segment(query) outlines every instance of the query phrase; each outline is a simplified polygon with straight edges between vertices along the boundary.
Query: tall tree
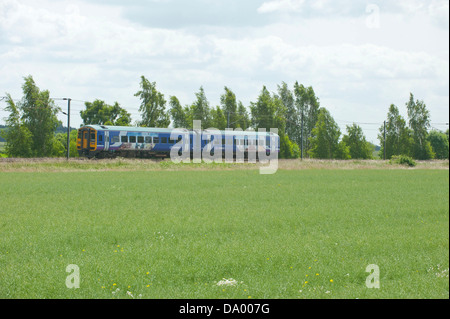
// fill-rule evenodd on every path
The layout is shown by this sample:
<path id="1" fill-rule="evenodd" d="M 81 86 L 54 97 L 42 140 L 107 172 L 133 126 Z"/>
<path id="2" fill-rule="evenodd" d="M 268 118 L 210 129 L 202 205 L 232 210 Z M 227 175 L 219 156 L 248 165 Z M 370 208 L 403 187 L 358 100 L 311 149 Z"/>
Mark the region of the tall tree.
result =
<path id="1" fill-rule="evenodd" d="M 240 128 L 245 131 L 246 130 L 251 126 L 251 122 L 249 114 L 246 108 L 241 101 L 239 101 L 238 106 L 238 116 L 235 123 L 231 124 L 234 126 L 231 128 Z"/>
<path id="2" fill-rule="evenodd" d="M 85 102 L 85 110 L 80 111 L 80 115 L 85 125 L 95 125 L 93 124 L 105 125 L 129 126 L 131 122 L 131 114 L 126 111 L 125 109 L 121 108 L 118 102 L 115 102 L 114 105 L 109 105 L 104 101 L 98 99 L 92 102 Z"/>
<path id="3" fill-rule="evenodd" d="M 319 113 L 320 103 L 312 87 L 306 87 L 302 84 L 299 85 L 297 81 L 294 85 L 294 89 L 295 103 L 297 110 L 299 118 L 299 122 L 303 122 L 303 144 L 305 152 L 307 155 L 312 146 L 310 143 L 313 129 L 317 122 Z M 300 144 L 301 142 L 301 130 L 299 129 L 297 134 L 300 134 L 296 139 Z"/>
<path id="4" fill-rule="evenodd" d="M 227 128 L 236 128 L 239 119 L 238 108 L 236 97 L 232 90 L 225 86 L 224 90 L 225 90 L 224 94 L 221 95 L 220 100 L 221 109 L 226 119 L 227 123 Z"/>
<path id="5" fill-rule="evenodd" d="M 211 110 L 211 126 L 219 130 L 225 130 L 226 127 L 227 129 L 227 120 L 224 113 L 220 107 L 218 105 L 216 108 Z"/>
<path id="6" fill-rule="evenodd" d="M 351 158 L 356 159 L 371 159 L 374 149 L 372 144 L 366 141 L 363 131 L 361 127 L 355 124 L 349 126 L 347 124 L 347 133 L 342 139 L 349 148 Z"/>
<path id="7" fill-rule="evenodd" d="M 6 96 L 6 100 L 7 106 L 4 110 L 10 113 L 9 117 L 6 119 L 6 123 L 7 129 L 1 130 L 1 136 L 6 139 L 6 143 L 5 150 L 9 157 L 32 157 L 31 143 L 32 145 L 31 133 L 27 127 L 22 124 L 20 111 L 9 94 L 7 92 Z"/>
<path id="8" fill-rule="evenodd" d="M 57 114 L 60 110 L 51 98 L 48 90 L 40 91 L 31 75 L 25 78 L 25 82 L 22 87 L 24 95 L 19 105 L 22 112 L 21 121 L 28 129 L 31 134 L 31 150 L 34 156 L 41 157 L 52 156 L 53 140 L 56 129 L 60 123 L 57 118 Z"/>
<path id="9" fill-rule="evenodd" d="M 428 133 L 428 129 L 431 127 L 430 122 L 430 114 L 424 102 L 418 100 L 414 101 L 414 97 L 412 93 L 410 93 L 410 99 L 406 104 L 408 115 L 409 121 L 409 125 L 412 131 L 414 144 L 413 147 L 413 155 L 415 159 L 423 160 L 432 159 L 434 155 L 432 151 L 431 143 L 427 139 Z"/>
<path id="10" fill-rule="evenodd" d="M 412 146 L 413 142 L 411 130 L 407 127 L 405 119 L 401 116 L 398 108 L 392 103 L 387 114 L 386 129 L 386 142 L 384 139 L 385 131 L 384 125 L 380 127 L 379 132 L 378 138 L 380 142 L 381 148 L 380 153 L 380 157 L 383 158 L 384 156 L 384 145 L 386 145 L 386 158 L 389 159 L 393 156 L 397 155 L 401 155 L 412 156 Z"/>
<path id="11" fill-rule="evenodd" d="M 165 112 L 166 101 L 163 94 L 156 89 L 156 82 L 151 82 L 142 75 L 140 85 L 141 90 L 136 93 L 135 96 L 140 98 L 141 102 L 139 109 L 140 113 L 141 111 L 142 120 L 139 125 L 146 127 L 160 127 L 158 128 L 167 127 L 170 125 L 170 119 L 169 115 Z"/>
<path id="12" fill-rule="evenodd" d="M 264 85 L 261 92 L 258 97 L 257 102 L 251 102 L 250 111 L 251 109 L 252 126 L 256 129 L 260 128 L 264 128 L 268 129 L 277 127 L 276 118 L 276 110 L 277 106 L 274 102 L 270 93 Z"/>
<path id="13" fill-rule="evenodd" d="M 311 137 L 309 138 L 311 147 L 309 151 L 309 155 L 314 158 L 325 159 L 350 159 L 350 152 L 348 147 L 344 141 L 339 141 L 341 133 L 339 127 L 327 109 L 323 108 L 319 109 L 318 121 L 312 131 Z"/>
<path id="14" fill-rule="evenodd" d="M 169 101 L 170 109 L 171 110 L 169 110 L 174 128 L 186 128 L 190 127 L 189 123 L 188 122 L 188 115 L 189 109 L 187 108 L 183 108 L 180 103 L 177 97 L 175 96 L 171 96 Z"/>
<path id="15" fill-rule="evenodd" d="M 286 116 L 286 133 L 293 142 L 299 144 L 301 139 L 301 126 L 299 113 L 297 109 L 293 93 L 289 89 L 288 85 L 283 81 L 282 84 L 278 86 L 278 95 L 282 102 L 285 108 L 286 113 L 285 118 Z"/>
<path id="16" fill-rule="evenodd" d="M 211 118 L 211 114 L 210 105 L 205 93 L 203 87 L 200 87 L 199 92 L 195 94 L 196 96 L 196 101 L 192 104 L 190 108 L 190 112 L 191 122 L 194 120 L 198 120 L 202 121 L 202 128 L 210 128 L 212 123 Z"/>
<path id="17" fill-rule="evenodd" d="M 280 141 L 280 158 L 293 158 L 298 157 L 299 154 L 297 145 L 291 141 L 286 133 L 286 113 L 287 109 L 281 97 L 277 95 L 272 95 L 264 85 L 256 102 L 252 102 L 250 107 L 251 111 L 252 126 L 257 130 L 261 128 L 268 130 L 272 128 L 277 128 Z"/>

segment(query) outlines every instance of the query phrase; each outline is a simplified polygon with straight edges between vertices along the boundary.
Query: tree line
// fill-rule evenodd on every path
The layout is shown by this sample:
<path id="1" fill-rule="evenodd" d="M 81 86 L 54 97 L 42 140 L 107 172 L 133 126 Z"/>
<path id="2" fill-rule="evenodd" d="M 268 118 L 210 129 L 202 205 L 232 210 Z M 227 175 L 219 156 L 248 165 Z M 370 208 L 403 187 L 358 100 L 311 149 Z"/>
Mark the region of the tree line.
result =
<path id="1" fill-rule="evenodd" d="M 382 147 L 380 154 L 385 155 L 388 159 L 394 156 L 403 155 L 419 160 L 440 159 L 449 159 L 449 129 L 444 133 L 434 129 L 431 131 L 430 114 L 424 101 L 415 99 L 411 92 L 410 99 L 406 102 L 406 106 L 408 121 L 400 115 L 399 108 L 393 104 L 389 107 L 386 124 L 380 127 L 378 137 Z"/>
<path id="2" fill-rule="evenodd" d="M 154 127 L 165 128 L 169 127 L 191 129 L 194 120 L 202 120 L 202 128 L 215 128 L 221 130 L 228 128 L 243 130 L 265 128 L 278 128 L 280 139 L 280 158 L 297 158 L 302 157 L 324 159 L 372 159 L 375 146 L 367 141 L 362 128 L 356 124 L 346 126 L 346 131 L 344 135 L 329 111 L 322 106 L 312 87 L 295 82 L 291 90 L 285 81 L 278 85 L 276 92 L 270 92 L 264 85 L 256 100 L 247 107 L 238 99 L 232 89 L 225 86 L 218 105 L 214 106 L 208 101 L 204 88 L 200 87 L 192 104 L 182 105 L 177 96 L 170 96 L 166 99 L 165 95 L 157 89 L 156 82 L 152 82 L 141 75 L 139 89 L 134 95 L 140 99 L 139 111 L 141 118 L 133 124 L 130 113 L 117 102 L 111 105 L 100 99 L 90 102 L 85 102 L 85 109 L 79 113 L 84 125 L 104 125 Z M 41 91 L 33 80 L 32 76 L 24 77 L 23 98 L 16 103 L 6 92 L 6 111 L 11 114 L 5 119 L 7 128 L 1 131 L 1 136 L 6 140 L 5 153 L 11 157 L 53 157 L 64 156 L 67 148 L 67 133 L 55 133 L 57 127 L 61 125 L 56 116 L 60 109 L 51 98 L 48 90 Z M 406 103 L 408 122 L 403 118 L 395 105 L 391 105 L 388 111 L 386 122 L 380 129 L 379 139 L 381 147 L 378 157 L 390 159 L 392 156 L 403 155 L 418 159 L 449 158 L 449 131 L 444 133 L 431 129 L 430 114 L 424 102 L 415 99 L 411 93 L 410 100 Z M 71 156 L 77 156 L 76 147 L 76 131 L 72 131 L 70 139 Z"/>

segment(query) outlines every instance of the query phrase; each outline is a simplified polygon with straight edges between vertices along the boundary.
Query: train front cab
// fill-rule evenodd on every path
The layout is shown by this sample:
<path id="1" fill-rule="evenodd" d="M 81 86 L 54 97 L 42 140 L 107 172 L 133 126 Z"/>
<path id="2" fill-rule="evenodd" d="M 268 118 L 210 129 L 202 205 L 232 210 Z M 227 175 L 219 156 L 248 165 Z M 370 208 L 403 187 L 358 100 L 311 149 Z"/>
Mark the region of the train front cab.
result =
<path id="1" fill-rule="evenodd" d="M 83 127 L 78 130 L 77 143 L 77 149 L 79 153 L 80 156 L 86 156 L 89 158 L 94 157 L 97 149 L 97 132 L 95 129 L 88 127 Z"/>

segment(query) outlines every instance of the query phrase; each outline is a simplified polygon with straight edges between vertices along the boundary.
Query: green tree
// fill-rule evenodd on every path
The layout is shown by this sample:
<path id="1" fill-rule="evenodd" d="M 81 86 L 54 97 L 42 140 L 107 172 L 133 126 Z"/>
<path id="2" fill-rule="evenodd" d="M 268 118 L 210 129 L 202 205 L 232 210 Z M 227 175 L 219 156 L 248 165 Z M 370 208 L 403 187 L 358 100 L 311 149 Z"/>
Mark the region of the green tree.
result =
<path id="1" fill-rule="evenodd" d="M 54 140 L 53 138 L 53 142 L 52 157 L 62 157 L 67 153 L 66 148 L 67 140 L 65 143 L 61 140 L 68 135 L 67 134 L 59 133 L 57 134 L 56 134 Z"/>
<path id="2" fill-rule="evenodd" d="M 267 89 L 264 85 L 263 88 L 256 102 L 251 102 L 250 111 L 251 109 L 251 117 L 252 125 L 255 129 L 262 128 L 268 129 L 277 127 L 275 117 L 276 110 L 276 106 L 269 91 Z"/>
<path id="3" fill-rule="evenodd" d="M 256 102 L 251 102 L 251 115 L 252 127 L 256 130 L 263 128 L 267 130 L 277 127 L 280 140 L 280 158 L 293 158 L 299 155 L 298 147 L 295 147 L 296 144 L 291 141 L 286 133 L 286 115 L 287 109 L 281 97 L 277 95 L 272 95 L 264 85 L 263 88 Z"/>
<path id="4" fill-rule="evenodd" d="M 57 118 L 57 114 L 60 110 L 50 98 L 50 94 L 48 90 L 42 91 L 37 87 L 31 75 L 25 78 L 25 82 L 22 87 L 24 95 L 19 105 L 22 113 L 21 119 L 22 124 L 26 126 L 31 134 L 31 149 L 33 156 L 42 157 L 51 156 L 53 152 L 53 140 L 56 129 L 60 123 Z"/>
<path id="5" fill-rule="evenodd" d="M 110 125 L 125 126 L 129 126 L 131 122 L 131 114 L 121 107 L 118 102 L 115 102 L 114 105 L 109 105 L 104 101 L 98 99 L 92 102 L 85 102 L 85 110 L 80 111 L 80 115 L 83 121 L 84 125 Z"/>
<path id="6" fill-rule="evenodd" d="M 67 133 L 59 133 L 55 135 L 54 144 L 54 152 L 53 156 L 60 157 L 66 156 L 67 152 Z M 76 147 L 77 139 L 77 134 L 78 134 L 77 130 L 71 130 L 70 133 L 70 151 L 69 156 L 72 157 L 79 157 L 79 155 Z"/>
<path id="7" fill-rule="evenodd" d="M 319 108 L 318 120 L 312 131 L 311 137 L 309 139 L 311 147 L 308 154 L 313 158 L 326 159 L 350 159 L 350 152 L 348 147 L 344 141 L 339 141 L 341 133 L 339 127 L 327 109 L 323 108 Z"/>
<path id="8" fill-rule="evenodd" d="M 195 93 L 197 100 L 191 105 L 189 113 L 189 120 L 191 128 L 193 120 L 200 120 L 202 123 L 202 128 L 210 128 L 212 123 L 211 118 L 211 114 L 210 105 L 205 93 L 203 87 L 200 87 L 199 92 Z"/>
<path id="9" fill-rule="evenodd" d="M 220 100 L 220 104 L 222 112 L 227 122 L 226 125 L 227 128 L 236 128 L 239 121 L 238 106 L 237 100 L 235 95 L 232 90 L 225 86 L 224 90 L 226 91 L 221 95 Z"/>
<path id="10" fill-rule="evenodd" d="M 430 122 L 430 114 L 424 102 L 418 100 L 414 101 L 414 97 L 412 93 L 410 93 L 410 98 L 406 105 L 408 114 L 409 122 L 409 126 L 412 131 L 413 143 L 412 153 L 415 159 L 424 160 L 432 159 L 434 156 L 430 142 L 427 139 L 428 133 L 428 129 L 431 127 Z"/>
<path id="11" fill-rule="evenodd" d="M 371 159 L 374 149 L 372 144 L 366 141 L 363 131 L 361 127 L 355 124 L 349 126 L 347 124 L 347 134 L 343 136 L 342 141 L 348 146 L 351 158 L 356 159 Z"/>
<path id="12" fill-rule="evenodd" d="M 170 108 L 169 112 L 171 116 L 172 121 L 174 128 L 186 128 L 190 127 L 189 123 L 188 122 L 188 116 L 189 108 L 183 108 L 180 103 L 177 97 L 175 96 L 171 96 L 169 102 Z"/>
<path id="13" fill-rule="evenodd" d="M 4 134 L 7 139 L 7 152 L 10 156 L 33 157 L 31 156 L 40 157 L 52 156 L 54 143 L 54 134 L 59 123 L 56 115 L 60 110 L 51 98 L 49 91 L 42 91 L 38 88 L 31 75 L 24 78 L 24 83 L 22 86 L 23 96 L 20 102 L 16 106 L 8 93 L 7 96 L 7 109 L 10 113 L 7 123 L 8 128 Z"/>
<path id="14" fill-rule="evenodd" d="M 251 123 L 250 117 L 248 112 L 246 108 L 241 101 L 239 101 L 238 106 L 238 116 L 235 123 L 232 122 L 232 128 L 240 128 L 245 131 L 246 130 L 250 127 Z"/>
<path id="15" fill-rule="evenodd" d="M 299 113 L 296 107 L 296 103 L 295 102 L 293 93 L 289 89 L 288 85 L 283 81 L 282 84 L 278 86 L 278 95 L 282 102 L 285 108 L 286 114 L 285 113 L 286 123 L 286 133 L 294 143 L 300 143 L 301 132 L 300 129 L 300 120 Z"/>
<path id="16" fill-rule="evenodd" d="M 119 106 L 119 111 L 115 119 L 114 124 L 114 125 L 119 126 L 130 126 L 131 124 L 132 119 L 131 118 L 131 114 L 124 109 L 120 107 L 116 102 L 115 105 Z"/>
<path id="17" fill-rule="evenodd" d="M 156 82 L 151 82 L 142 75 L 140 85 L 141 90 L 136 93 L 135 96 L 140 98 L 141 102 L 139 109 L 140 113 L 141 111 L 142 120 L 139 125 L 146 127 L 155 127 L 162 128 L 170 126 L 170 119 L 169 115 L 165 112 L 166 101 L 163 94 L 156 89 Z"/>
<path id="18" fill-rule="evenodd" d="M 387 115 L 386 128 L 386 142 L 385 144 L 384 137 L 384 125 L 380 127 L 379 132 L 378 138 L 380 142 L 381 147 L 380 152 L 380 158 L 384 158 L 384 145 L 386 144 L 386 154 L 386 159 L 390 159 L 394 156 L 404 155 L 407 156 L 412 156 L 412 149 L 413 141 L 412 132 L 407 126 L 405 119 L 400 115 L 399 110 L 394 104 L 391 104 Z"/>
<path id="19" fill-rule="evenodd" d="M 6 124 L 7 128 L 1 131 L 1 136 L 6 139 L 5 153 L 10 157 L 32 157 L 32 149 L 31 151 L 32 138 L 31 133 L 27 127 L 21 123 L 21 116 L 19 108 L 15 104 L 11 97 L 7 92 L 6 96 L 6 100 L 7 106 L 4 110 L 10 113 L 9 117 L 6 120 Z"/>
<path id="20" fill-rule="evenodd" d="M 304 153 L 308 154 L 312 147 L 311 142 L 312 131 L 316 125 L 318 118 L 320 106 L 320 103 L 312 87 L 306 87 L 302 84 L 298 84 L 298 81 L 294 85 L 294 89 L 295 103 L 297 111 L 298 117 L 298 130 L 295 131 L 297 136 L 294 139 L 300 146 L 301 142 L 301 122 L 303 122 L 303 141 Z"/>
<path id="21" fill-rule="evenodd" d="M 435 158 L 440 159 L 449 159 L 449 143 L 448 136 L 444 133 L 440 132 L 436 130 L 433 130 L 428 134 L 427 139 L 430 144 L 431 144 L 433 152 L 435 153 Z"/>
<path id="22" fill-rule="evenodd" d="M 216 108 L 211 110 L 211 126 L 219 130 L 225 130 L 225 129 L 227 126 L 227 120 L 224 113 L 220 107 L 218 105 Z"/>

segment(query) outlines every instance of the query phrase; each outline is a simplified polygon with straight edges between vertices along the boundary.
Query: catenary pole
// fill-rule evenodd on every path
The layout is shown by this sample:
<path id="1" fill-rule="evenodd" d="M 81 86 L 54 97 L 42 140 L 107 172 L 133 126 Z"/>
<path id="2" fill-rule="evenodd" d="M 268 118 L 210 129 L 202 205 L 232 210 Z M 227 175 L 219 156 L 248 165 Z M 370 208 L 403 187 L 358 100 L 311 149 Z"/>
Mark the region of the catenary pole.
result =
<path id="1" fill-rule="evenodd" d="M 70 154 L 70 109 L 71 99 L 69 98 L 65 98 L 62 100 L 67 100 L 68 102 L 67 120 L 67 160 L 69 160 Z"/>

